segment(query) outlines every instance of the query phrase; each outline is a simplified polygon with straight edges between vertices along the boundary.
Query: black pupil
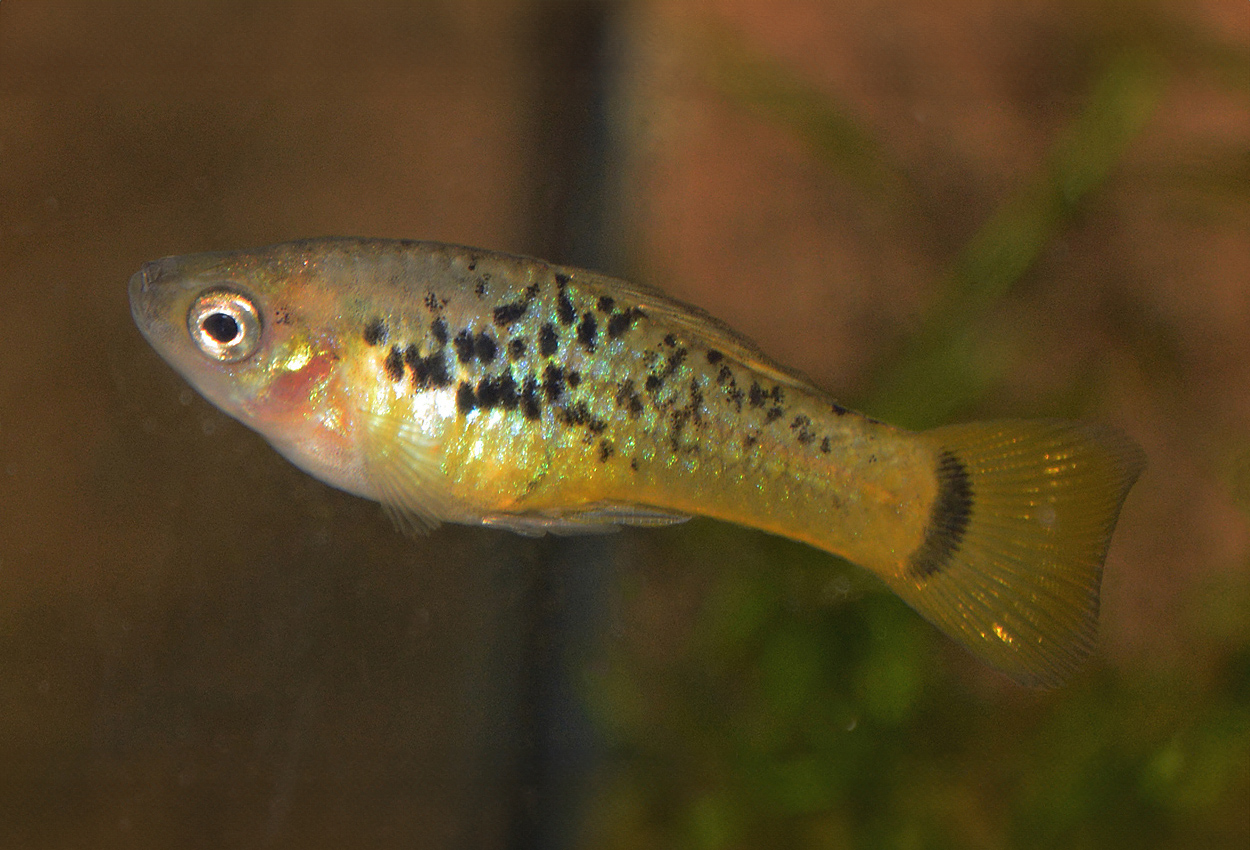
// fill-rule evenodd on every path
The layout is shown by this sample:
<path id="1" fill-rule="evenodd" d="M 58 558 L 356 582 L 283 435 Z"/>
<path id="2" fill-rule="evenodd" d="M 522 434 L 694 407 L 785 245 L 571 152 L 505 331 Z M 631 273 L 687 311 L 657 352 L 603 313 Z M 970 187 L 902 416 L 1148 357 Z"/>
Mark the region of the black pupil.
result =
<path id="1" fill-rule="evenodd" d="M 204 331 L 218 343 L 226 344 L 235 340 L 239 333 L 239 326 L 236 320 L 228 314 L 217 312 L 204 318 L 201 325 Z"/>

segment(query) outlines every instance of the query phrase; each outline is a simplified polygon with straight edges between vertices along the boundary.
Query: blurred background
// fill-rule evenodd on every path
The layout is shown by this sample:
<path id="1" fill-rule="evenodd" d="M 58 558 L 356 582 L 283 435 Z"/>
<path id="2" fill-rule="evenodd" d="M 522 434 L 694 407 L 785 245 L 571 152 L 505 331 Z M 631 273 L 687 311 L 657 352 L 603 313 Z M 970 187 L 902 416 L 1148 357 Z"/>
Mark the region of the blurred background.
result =
<path id="1" fill-rule="evenodd" d="M 745 848 L 1250 847 L 1250 9 L 1229 0 L 846 0 L 457 0 L 325 2 L 1 0 L 0 5 L 0 832 L 0 847 Z M 1151 465 L 1128 499 L 1106 568 L 1100 655 L 1063 689 L 1026 691 L 973 661 L 853 566 L 801 546 L 710 521 L 591 540 L 533 540 L 457 526 L 413 542 L 396 534 L 377 506 L 331 490 L 289 466 L 258 437 L 198 398 L 143 342 L 130 320 L 124 284 L 146 259 L 320 235 L 428 238 L 543 256 L 652 283 L 721 317 L 852 406 L 914 428 L 977 417 L 1067 416 L 1115 423 L 1144 445 Z"/>

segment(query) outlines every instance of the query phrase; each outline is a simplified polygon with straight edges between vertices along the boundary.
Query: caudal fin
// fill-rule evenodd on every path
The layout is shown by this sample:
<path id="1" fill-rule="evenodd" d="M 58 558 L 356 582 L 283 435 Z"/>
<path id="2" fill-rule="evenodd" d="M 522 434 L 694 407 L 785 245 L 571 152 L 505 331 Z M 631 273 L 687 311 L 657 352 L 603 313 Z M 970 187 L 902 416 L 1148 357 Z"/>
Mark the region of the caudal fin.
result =
<path id="1" fill-rule="evenodd" d="M 1146 463 L 1142 450 L 1124 434 L 1105 426 L 1052 420 L 987 422 L 943 427 L 919 435 L 939 449 L 939 488 L 923 543 L 909 560 L 904 574 L 891 584 L 920 613 L 980 657 L 1023 684 L 1055 686 L 1076 669 L 1094 647 L 1104 558 L 1123 500 Z"/>

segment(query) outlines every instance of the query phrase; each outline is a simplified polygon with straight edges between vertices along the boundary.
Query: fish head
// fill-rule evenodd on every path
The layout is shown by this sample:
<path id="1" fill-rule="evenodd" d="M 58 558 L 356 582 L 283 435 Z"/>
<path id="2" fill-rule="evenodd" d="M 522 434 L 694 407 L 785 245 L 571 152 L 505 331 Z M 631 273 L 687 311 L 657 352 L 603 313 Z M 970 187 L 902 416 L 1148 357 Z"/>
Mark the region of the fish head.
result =
<path id="1" fill-rule="evenodd" d="M 351 410 L 340 379 L 342 302 L 313 253 L 292 245 L 247 252 L 198 254 L 165 258 L 145 264 L 128 282 L 132 316 L 145 339 L 193 387 L 221 410 L 262 434 L 280 452 L 301 467 L 342 489 L 366 494 L 351 436 Z"/>

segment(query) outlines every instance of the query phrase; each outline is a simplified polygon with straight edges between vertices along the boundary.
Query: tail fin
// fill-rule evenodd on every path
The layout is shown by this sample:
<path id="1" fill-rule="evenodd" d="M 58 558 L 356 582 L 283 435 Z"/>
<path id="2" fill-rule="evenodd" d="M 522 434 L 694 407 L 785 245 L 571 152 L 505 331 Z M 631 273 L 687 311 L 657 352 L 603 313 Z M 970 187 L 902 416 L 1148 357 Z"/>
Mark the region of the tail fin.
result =
<path id="1" fill-rule="evenodd" d="M 1072 673 L 1090 652 L 1095 642 L 1103 562 L 1123 500 L 1145 465 L 1144 452 L 1126 436 L 1110 427 L 1052 420 L 973 423 L 939 428 L 919 435 L 939 448 L 939 488 L 925 538 L 894 587 L 917 611 L 983 659 L 1023 684 L 1053 686 Z"/>

